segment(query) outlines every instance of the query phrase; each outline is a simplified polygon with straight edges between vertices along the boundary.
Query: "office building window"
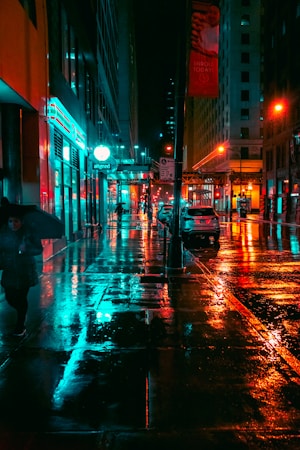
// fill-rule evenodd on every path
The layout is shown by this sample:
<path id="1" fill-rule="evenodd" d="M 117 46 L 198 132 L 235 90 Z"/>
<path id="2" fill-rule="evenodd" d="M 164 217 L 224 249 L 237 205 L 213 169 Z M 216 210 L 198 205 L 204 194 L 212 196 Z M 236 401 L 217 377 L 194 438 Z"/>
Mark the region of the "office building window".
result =
<path id="1" fill-rule="evenodd" d="M 249 90 L 242 90 L 241 93 L 241 101 L 249 101 L 250 96 L 249 94 Z"/>
<path id="2" fill-rule="evenodd" d="M 240 155 L 241 159 L 249 159 L 249 148 L 247 147 L 241 147 L 240 150 Z"/>
<path id="3" fill-rule="evenodd" d="M 249 52 L 242 52 L 241 55 L 241 63 L 249 63 L 250 61 L 250 56 Z"/>
<path id="4" fill-rule="evenodd" d="M 242 45 L 246 45 L 250 44 L 250 34 L 248 33 L 242 33 L 241 36 L 241 43 Z"/>
<path id="5" fill-rule="evenodd" d="M 250 24 L 250 16 L 247 14 L 243 15 L 242 14 L 241 21 L 241 26 L 249 26 Z"/>
<path id="6" fill-rule="evenodd" d="M 241 74 L 241 82 L 249 82 L 250 80 L 250 75 L 248 71 L 242 71 Z"/>
<path id="7" fill-rule="evenodd" d="M 266 154 L 266 170 L 269 171 L 273 169 L 273 155 L 272 151 L 267 151 Z"/>
<path id="8" fill-rule="evenodd" d="M 242 108 L 241 111 L 241 120 L 249 120 L 249 109 L 247 108 Z"/>
<path id="9" fill-rule="evenodd" d="M 247 127 L 242 127 L 240 133 L 240 137 L 243 139 L 248 139 L 249 137 L 249 128 Z"/>
<path id="10" fill-rule="evenodd" d="M 78 95 L 78 84 L 79 86 L 78 77 L 78 45 L 76 37 L 74 31 L 70 25 L 69 25 L 65 11 L 62 8 L 61 14 L 61 18 L 62 40 L 61 44 L 62 52 L 61 58 L 62 62 L 62 71 L 66 80 L 70 86 L 75 95 Z"/>
<path id="11" fill-rule="evenodd" d="M 285 35 L 286 33 L 286 25 L 285 21 L 283 21 L 282 26 L 282 35 Z"/>

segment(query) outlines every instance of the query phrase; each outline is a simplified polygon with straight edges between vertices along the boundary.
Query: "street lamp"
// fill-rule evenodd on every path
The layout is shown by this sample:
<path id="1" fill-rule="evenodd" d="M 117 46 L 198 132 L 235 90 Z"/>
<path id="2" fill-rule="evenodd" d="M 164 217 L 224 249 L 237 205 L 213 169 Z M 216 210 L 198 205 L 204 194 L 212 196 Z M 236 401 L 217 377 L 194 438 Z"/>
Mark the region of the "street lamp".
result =
<path id="1" fill-rule="evenodd" d="M 99 161 L 103 162 L 109 159 L 111 153 L 109 147 L 108 147 L 105 145 L 99 145 L 94 148 L 93 155 L 96 160 Z"/>
<path id="2" fill-rule="evenodd" d="M 98 222 L 102 224 L 106 223 L 107 211 L 107 196 L 108 188 L 107 173 L 112 170 L 115 170 L 117 166 L 116 161 L 111 155 L 111 151 L 109 147 L 104 144 L 100 144 L 93 149 L 92 153 L 91 158 L 93 162 L 93 169 L 97 170 L 98 176 L 99 207 L 99 217 Z M 96 202 L 94 207 L 96 215 Z M 95 193 L 96 191 L 96 185 L 95 187 Z"/>

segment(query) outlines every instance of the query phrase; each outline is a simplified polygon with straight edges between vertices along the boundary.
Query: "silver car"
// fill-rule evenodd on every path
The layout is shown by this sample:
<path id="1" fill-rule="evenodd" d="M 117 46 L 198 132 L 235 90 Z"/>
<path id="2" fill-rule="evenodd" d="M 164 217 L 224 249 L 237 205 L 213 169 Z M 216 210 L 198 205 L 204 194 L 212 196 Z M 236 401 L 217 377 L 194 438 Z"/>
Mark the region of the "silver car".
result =
<path id="1" fill-rule="evenodd" d="M 158 211 L 157 215 L 157 219 L 162 223 L 170 225 L 171 221 L 172 221 L 173 209 L 173 205 L 169 204 L 163 204 Z"/>
<path id="2" fill-rule="evenodd" d="M 219 218 L 216 212 L 213 207 L 204 205 L 205 206 L 192 206 L 186 207 L 182 210 L 180 224 L 180 229 L 182 238 L 184 243 L 189 243 L 193 242 L 197 240 L 203 240 L 211 238 L 216 242 L 219 240 L 220 232 L 220 227 Z"/>

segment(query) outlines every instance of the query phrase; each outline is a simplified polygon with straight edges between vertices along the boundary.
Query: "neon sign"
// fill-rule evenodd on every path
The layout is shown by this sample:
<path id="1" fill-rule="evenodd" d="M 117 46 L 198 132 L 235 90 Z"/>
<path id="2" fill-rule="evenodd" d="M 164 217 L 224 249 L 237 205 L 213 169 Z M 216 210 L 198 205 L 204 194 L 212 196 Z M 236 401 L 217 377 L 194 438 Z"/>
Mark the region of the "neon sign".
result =
<path id="1" fill-rule="evenodd" d="M 58 99 L 53 97 L 48 102 L 48 118 L 49 122 L 55 124 L 60 131 L 70 139 L 70 140 L 84 150 L 86 147 L 86 135 L 83 131 L 68 112 L 66 109 Z"/>

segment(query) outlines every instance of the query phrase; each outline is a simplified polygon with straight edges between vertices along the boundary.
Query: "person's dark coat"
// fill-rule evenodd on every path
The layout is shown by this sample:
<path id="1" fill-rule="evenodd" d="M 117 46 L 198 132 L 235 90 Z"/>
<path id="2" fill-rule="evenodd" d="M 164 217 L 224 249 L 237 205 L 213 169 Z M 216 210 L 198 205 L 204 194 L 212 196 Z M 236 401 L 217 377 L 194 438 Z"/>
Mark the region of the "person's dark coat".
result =
<path id="1" fill-rule="evenodd" d="M 33 286 L 38 283 L 38 275 L 36 267 L 36 262 L 34 256 L 41 254 L 43 250 L 43 248 L 40 240 L 22 226 L 18 231 L 12 231 L 6 226 L 0 230 L 0 269 L 2 269 L 1 285 L 5 288 L 14 288 L 19 289 Z M 24 251 L 20 251 L 20 246 L 24 246 L 21 244 L 25 244 L 25 248 Z"/>

